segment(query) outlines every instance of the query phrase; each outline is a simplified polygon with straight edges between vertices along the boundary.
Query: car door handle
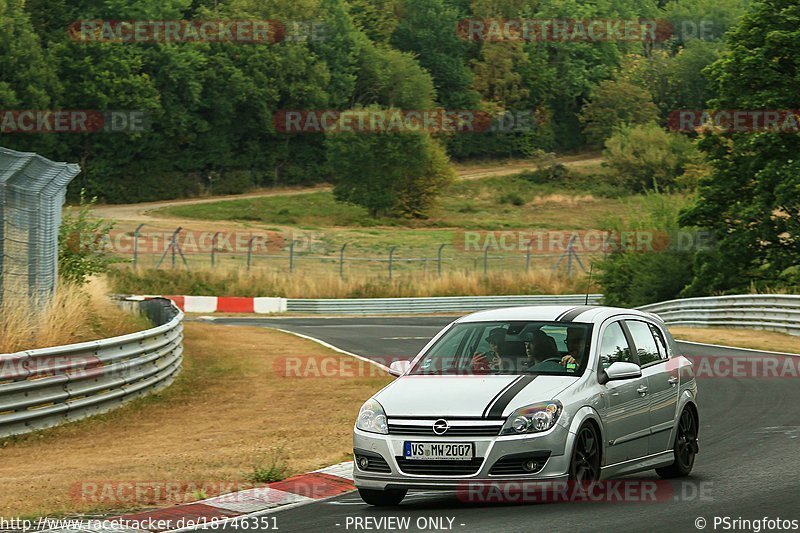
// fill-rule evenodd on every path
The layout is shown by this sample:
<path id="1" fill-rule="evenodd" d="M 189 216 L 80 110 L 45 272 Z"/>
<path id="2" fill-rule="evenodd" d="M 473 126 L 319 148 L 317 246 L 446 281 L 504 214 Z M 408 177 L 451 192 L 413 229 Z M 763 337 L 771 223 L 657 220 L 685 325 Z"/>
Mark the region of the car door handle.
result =
<path id="1" fill-rule="evenodd" d="M 640 386 L 637 390 L 638 393 L 643 396 L 647 394 L 648 388 L 649 387 L 644 386 Z"/>
<path id="2" fill-rule="evenodd" d="M 668 379 L 668 383 L 672 386 L 675 386 L 678 382 L 679 381 L 678 377 L 673 376 Z"/>

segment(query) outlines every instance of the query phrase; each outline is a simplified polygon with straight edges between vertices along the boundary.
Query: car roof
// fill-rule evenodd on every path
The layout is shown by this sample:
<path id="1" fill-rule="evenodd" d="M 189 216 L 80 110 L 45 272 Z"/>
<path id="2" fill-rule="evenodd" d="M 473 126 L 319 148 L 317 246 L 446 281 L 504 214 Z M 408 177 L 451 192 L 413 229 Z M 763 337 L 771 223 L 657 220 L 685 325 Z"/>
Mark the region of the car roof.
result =
<path id="1" fill-rule="evenodd" d="M 459 318 L 456 322 L 460 323 L 502 321 L 549 321 L 595 323 L 599 323 L 615 315 L 634 315 L 661 323 L 663 321 L 656 315 L 638 310 L 615 307 L 590 305 L 568 306 L 540 305 L 542 306 L 527 306 L 503 308 L 481 311 Z"/>

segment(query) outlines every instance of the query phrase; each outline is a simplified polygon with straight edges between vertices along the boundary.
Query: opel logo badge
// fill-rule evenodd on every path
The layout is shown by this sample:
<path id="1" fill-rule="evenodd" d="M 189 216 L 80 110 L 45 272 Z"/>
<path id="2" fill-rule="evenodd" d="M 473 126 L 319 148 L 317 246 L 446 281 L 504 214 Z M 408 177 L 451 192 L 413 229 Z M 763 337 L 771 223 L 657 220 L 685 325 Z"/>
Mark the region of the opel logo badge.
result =
<path id="1" fill-rule="evenodd" d="M 433 432 L 437 435 L 442 435 L 446 433 L 449 429 L 449 425 L 447 421 L 443 419 L 439 419 L 433 423 L 433 428 L 432 426 Z"/>

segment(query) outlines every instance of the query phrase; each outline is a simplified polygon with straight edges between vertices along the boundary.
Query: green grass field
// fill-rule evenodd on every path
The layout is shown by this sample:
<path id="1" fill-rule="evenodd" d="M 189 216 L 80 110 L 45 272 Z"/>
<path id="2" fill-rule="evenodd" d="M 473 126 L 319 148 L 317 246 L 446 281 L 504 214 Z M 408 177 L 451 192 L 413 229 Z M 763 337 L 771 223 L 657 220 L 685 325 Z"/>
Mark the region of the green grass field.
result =
<path id="1" fill-rule="evenodd" d="M 443 192 L 438 206 L 432 210 L 427 220 L 372 218 L 363 207 L 336 202 L 331 192 L 316 192 L 302 195 L 262 197 L 165 208 L 154 212 L 159 215 L 187 219 L 217 221 L 237 221 L 252 226 L 291 226 L 296 229 L 318 233 L 315 238 L 332 250 L 346 243 L 363 250 L 384 249 L 399 244 L 407 248 L 427 248 L 442 243 L 451 243 L 459 230 L 581 230 L 606 228 L 612 220 L 625 220 L 633 216 L 650 201 L 645 195 L 606 196 L 607 188 L 599 194 L 583 179 L 578 187 L 573 184 L 533 184 L 521 175 L 456 182 Z"/>
<path id="2" fill-rule="evenodd" d="M 438 205 L 425 220 L 371 218 L 362 207 L 336 202 L 331 191 L 320 191 L 283 196 L 266 196 L 169 207 L 149 213 L 169 218 L 192 230 L 204 230 L 203 225 L 218 222 L 234 223 L 250 234 L 265 230 L 281 232 L 285 239 L 282 249 L 252 255 L 252 275 L 240 283 L 226 278 L 226 272 L 245 270 L 247 252 L 218 253 L 217 278 L 207 280 L 200 275 L 210 270 L 209 254 L 187 254 L 191 273 L 164 277 L 168 284 L 154 293 L 218 294 L 250 294 L 259 286 L 259 294 L 315 294 L 321 297 L 383 296 L 392 294 L 415 295 L 471 294 L 467 286 L 487 284 L 487 275 L 506 273 L 511 276 L 496 294 L 517 294 L 521 291 L 546 293 L 583 287 L 590 263 L 603 255 L 601 250 L 577 249 L 581 262 L 570 265 L 564 258 L 565 242 L 575 231 L 638 229 L 662 229 L 651 215 L 676 210 L 690 201 L 686 196 L 675 194 L 630 195 L 620 193 L 609 180 L 594 174 L 573 174 L 557 183 L 534 183 L 524 174 L 461 180 L 446 188 Z M 149 286 L 134 275 L 113 276 L 116 287 L 120 292 L 142 292 Z M 525 244 L 533 232 L 554 232 L 555 237 L 544 237 L 546 249 L 533 252 L 528 259 Z M 490 237 L 507 237 L 512 247 L 491 245 L 485 260 L 482 246 L 465 246 L 475 235 L 488 245 Z M 394 247 L 392 272 L 396 281 L 413 285 L 404 289 L 388 287 L 388 255 Z M 437 252 L 442 244 L 442 274 L 459 280 L 439 287 Z M 296 276 L 286 277 L 290 264 L 288 243 L 292 238 L 298 241 L 291 263 Z M 153 268 L 158 255 L 140 257 L 140 269 Z M 538 271 L 534 283 L 523 282 L 527 275 Z M 339 259 L 339 249 L 347 244 L 344 264 Z M 574 286 L 566 287 L 560 278 L 566 276 Z M 273 280 L 268 282 L 255 282 L 261 278 Z"/>

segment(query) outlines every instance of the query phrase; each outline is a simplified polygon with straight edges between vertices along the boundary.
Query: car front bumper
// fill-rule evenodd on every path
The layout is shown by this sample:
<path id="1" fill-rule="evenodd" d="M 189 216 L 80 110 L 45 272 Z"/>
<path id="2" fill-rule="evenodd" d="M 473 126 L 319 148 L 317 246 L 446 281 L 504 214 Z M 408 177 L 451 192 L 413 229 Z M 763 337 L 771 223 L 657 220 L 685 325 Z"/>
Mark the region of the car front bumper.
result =
<path id="1" fill-rule="evenodd" d="M 383 435 L 354 429 L 354 450 L 380 455 L 389 466 L 390 472 L 386 473 L 362 470 L 356 460 L 354 468 L 355 487 L 378 490 L 398 489 L 421 490 L 458 490 L 468 488 L 470 483 L 493 483 L 530 481 L 561 481 L 567 479 L 570 459 L 565 450 L 571 450 L 572 434 L 563 426 L 557 424 L 546 432 L 535 434 L 483 437 L 429 437 L 394 435 Z M 480 467 L 475 473 L 467 475 L 443 475 L 411 474 L 402 471 L 396 457 L 402 457 L 405 441 L 420 442 L 475 442 L 475 458 L 483 458 Z M 544 465 L 536 473 L 513 475 L 491 475 L 490 471 L 497 461 L 504 457 L 546 451 L 550 454 Z"/>

